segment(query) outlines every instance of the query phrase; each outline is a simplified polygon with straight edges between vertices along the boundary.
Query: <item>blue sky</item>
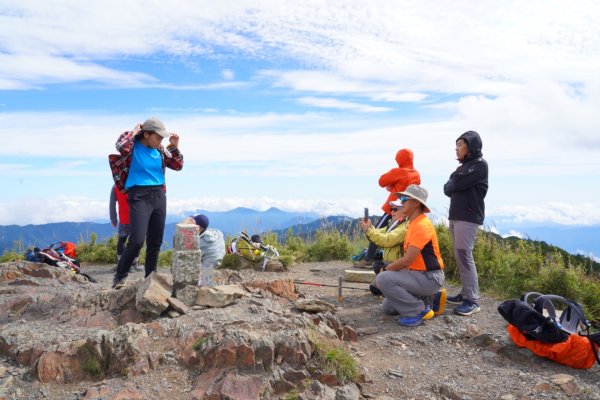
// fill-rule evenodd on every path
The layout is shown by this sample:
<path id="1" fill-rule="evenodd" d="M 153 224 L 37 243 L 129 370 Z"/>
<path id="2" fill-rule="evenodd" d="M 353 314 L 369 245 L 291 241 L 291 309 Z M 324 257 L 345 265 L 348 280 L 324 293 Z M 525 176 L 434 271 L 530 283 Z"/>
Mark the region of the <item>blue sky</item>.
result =
<path id="1" fill-rule="evenodd" d="M 105 219 L 111 180 L 107 160 L 118 134 L 153 115 L 161 118 L 169 130 L 179 133 L 186 166 L 181 172 L 168 171 L 168 206 L 171 213 L 200 208 L 216 211 L 242 206 L 264 210 L 274 205 L 283 209 L 359 216 L 366 205 L 376 214 L 387 193 L 376 184 L 380 175 L 394 166 L 394 154 L 402 147 L 412 148 L 436 218 L 444 218 L 449 203 L 441 188 L 455 167 L 454 140 L 465 130 L 477 130 L 483 138 L 483 153 L 490 166 L 490 190 L 486 200 L 489 225 L 524 224 L 600 225 L 600 24 L 600 4 L 592 1 L 467 2 L 463 1 L 237 1 L 104 2 L 4 0 L 0 2 L 0 115 L 1 159 L 0 225 Z"/>

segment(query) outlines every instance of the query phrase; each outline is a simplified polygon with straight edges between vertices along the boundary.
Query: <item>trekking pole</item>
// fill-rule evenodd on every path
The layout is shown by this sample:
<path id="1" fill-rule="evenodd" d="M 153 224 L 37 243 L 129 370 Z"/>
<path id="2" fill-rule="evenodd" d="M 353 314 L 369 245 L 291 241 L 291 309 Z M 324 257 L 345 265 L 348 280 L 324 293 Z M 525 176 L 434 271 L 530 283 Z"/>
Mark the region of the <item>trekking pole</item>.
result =
<path id="1" fill-rule="evenodd" d="M 295 281 L 293 283 L 297 284 L 314 286 L 329 287 L 336 288 L 351 289 L 365 291 L 369 291 L 369 289 L 367 288 L 351 287 L 346 286 L 342 286 L 339 284 L 340 280 L 338 280 L 338 285 L 323 284 L 312 282 L 298 280 L 294 280 Z"/>

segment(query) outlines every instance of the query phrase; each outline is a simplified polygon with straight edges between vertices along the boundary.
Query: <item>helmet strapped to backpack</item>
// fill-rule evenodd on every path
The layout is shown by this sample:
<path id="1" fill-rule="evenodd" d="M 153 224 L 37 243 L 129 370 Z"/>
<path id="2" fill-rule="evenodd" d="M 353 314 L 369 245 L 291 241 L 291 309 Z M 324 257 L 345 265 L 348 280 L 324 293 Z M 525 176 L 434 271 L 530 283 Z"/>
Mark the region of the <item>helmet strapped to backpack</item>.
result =
<path id="1" fill-rule="evenodd" d="M 585 316 L 581 304 L 557 295 L 530 292 L 523 295 L 520 300 L 510 300 L 502 302 L 498 307 L 499 312 L 509 323 L 507 330 L 512 340 L 520 347 L 525 347 L 538 355 L 574 368 L 591 368 L 596 360 L 600 365 L 600 359 L 598 355 L 598 347 L 600 343 L 600 333 L 590 334 L 589 330 L 591 326 L 590 322 Z M 558 304 L 564 305 L 562 312 L 558 313 L 556 308 Z"/>

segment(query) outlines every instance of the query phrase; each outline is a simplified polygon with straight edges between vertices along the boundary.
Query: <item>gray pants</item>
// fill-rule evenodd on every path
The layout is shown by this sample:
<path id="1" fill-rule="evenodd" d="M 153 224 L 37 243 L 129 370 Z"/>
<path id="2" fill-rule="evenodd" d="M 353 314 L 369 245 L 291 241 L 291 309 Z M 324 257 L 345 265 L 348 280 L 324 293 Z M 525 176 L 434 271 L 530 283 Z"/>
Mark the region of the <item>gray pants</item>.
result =
<path id="1" fill-rule="evenodd" d="M 410 317 L 418 315 L 422 310 L 426 304 L 430 304 L 432 296 L 440 290 L 444 282 L 444 270 L 432 271 L 431 272 L 407 270 L 397 271 L 384 271 L 377 275 L 376 280 L 376 285 L 383 293 L 385 297 L 382 305 L 383 311 L 387 314 L 398 314 L 401 316 Z"/>
<path id="2" fill-rule="evenodd" d="M 480 297 L 477 271 L 473 256 L 473 250 L 476 235 L 479 225 L 471 222 L 453 220 L 449 220 L 449 228 L 453 243 L 454 253 L 456 262 L 462 285 L 462 296 L 466 299 L 477 301 Z"/>

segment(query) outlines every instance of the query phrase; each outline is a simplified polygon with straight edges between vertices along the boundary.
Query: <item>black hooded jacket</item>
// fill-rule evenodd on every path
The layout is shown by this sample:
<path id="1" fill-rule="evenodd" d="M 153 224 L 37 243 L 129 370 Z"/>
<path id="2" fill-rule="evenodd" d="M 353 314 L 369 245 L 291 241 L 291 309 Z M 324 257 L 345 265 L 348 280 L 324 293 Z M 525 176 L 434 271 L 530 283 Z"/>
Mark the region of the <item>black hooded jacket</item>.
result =
<path id="1" fill-rule="evenodd" d="M 456 220 L 472 222 L 482 226 L 485 216 L 485 208 L 484 201 L 488 188 L 488 167 L 487 163 L 482 156 L 482 141 L 478 133 L 474 131 L 469 131 L 462 134 L 457 140 L 464 139 L 467 143 L 469 152 L 455 172 L 451 174 L 449 179 L 444 186 L 444 192 L 450 199 L 449 220 Z"/>

